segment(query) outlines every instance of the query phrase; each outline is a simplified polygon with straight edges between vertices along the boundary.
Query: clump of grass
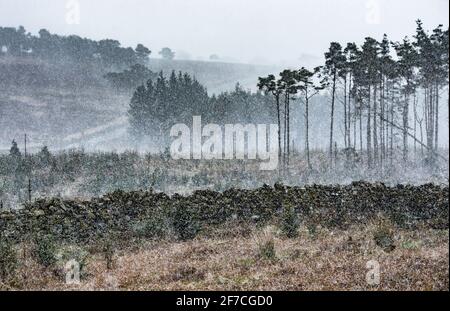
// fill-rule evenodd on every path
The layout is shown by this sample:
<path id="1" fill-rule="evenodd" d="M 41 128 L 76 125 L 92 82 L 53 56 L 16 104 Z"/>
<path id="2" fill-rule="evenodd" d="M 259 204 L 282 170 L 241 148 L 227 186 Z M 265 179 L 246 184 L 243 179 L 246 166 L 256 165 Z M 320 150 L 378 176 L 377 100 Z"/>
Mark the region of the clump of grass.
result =
<path id="1" fill-rule="evenodd" d="M 173 271 L 169 278 L 173 281 L 178 282 L 176 281 L 181 281 L 198 282 L 204 280 L 206 276 L 205 272 L 196 268 L 192 266 L 182 266 Z"/>
<path id="2" fill-rule="evenodd" d="M 406 240 L 408 241 L 404 241 L 401 245 L 402 248 L 405 249 L 409 250 L 418 249 L 419 247 L 418 243 L 414 242 L 416 241 Z"/>
<path id="3" fill-rule="evenodd" d="M 107 268 L 108 270 L 112 270 L 114 265 L 114 257 L 115 249 L 112 238 L 110 237 L 105 239 L 103 248 L 103 252 L 106 263 Z"/>
<path id="4" fill-rule="evenodd" d="M 200 226 L 191 209 L 189 206 L 184 207 L 178 204 L 175 209 L 173 215 L 173 225 L 175 232 L 180 240 L 185 241 L 194 239 L 200 230 Z"/>
<path id="5" fill-rule="evenodd" d="M 303 251 L 299 249 L 294 249 L 290 255 L 290 259 L 295 260 L 299 259 L 300 258 L 305 255 L 304 251 Z"/>
<path id="6" fill-rule="evenodd" d="M 55 242 L 50 236 L 46 235 L 37 235 L 34 240 L 34 247 L 32 251 L 32 255 L 38 263 L 47 268 L 51 267 L 55 265 L 57 261 L 57 247 Z"/>
<path id="7" fill-rule="evenodd" d="M 277 259 L 276 251 L 275 246 L 275 242 L 274 238 L 273 233 L 270 227 L 266 227 L 262 232 L 257 238 L 258 253 L 258 257 L 261 259 L 273 261 Z"/>
<path id="8" fill-rule="evenodd" d="M 16 251 L 12 243 L 6 239 L 2 238 L 0 241 L 0 280 L 4 282 L 8 278 L 13 275 L 18 265 L 18 260 Z"/>
<path id="9" fill-rule="evenodd" d="M 299 222 L 299 218 L 295 210 L 292 206 L 286 206 L 284 209 L 281 221 L 281 225 L 280 228 L 284 235 L 289 238 L 294 238 L 298 236 Z"/>
<path id="10" fill-rule="evenodd" d="M 239 259 L 237 262 L 238 265 L 240 270 L 242 273 L 246 273 L 251 270 L 251 269 L 255 264 L 255 259 L 253 258 L 242 258 L 244 259 Z"/>
<path id="11" fill-rule="evenodd" d="M 312 239 L 316 239 L 318 236 L 318 230 L 317 225 L 313 223 L 309 223 L 307 226 L 308 233 L 309 235 Z"/>
<path id="12" fill-rule="evenodd" d="M 381 218 L 381 219 L 377 225 L 373 233 L 373 238 L 377 246 L 381 247 L 381 248 L 387 252 L 391 252 L 392 251 L 396 248 L 395 244 L 394 235 L 394 231 L 393 224 L 388 220 L 384 218 Z"/>
<path id="13" fill-rule="evenodd" d="M 263 243 L 259 245 L 259 254 L 261 258 L 269 260 L 275 260 L 276 258 L 275 244 L 273 240 L 268 240 Z"/>

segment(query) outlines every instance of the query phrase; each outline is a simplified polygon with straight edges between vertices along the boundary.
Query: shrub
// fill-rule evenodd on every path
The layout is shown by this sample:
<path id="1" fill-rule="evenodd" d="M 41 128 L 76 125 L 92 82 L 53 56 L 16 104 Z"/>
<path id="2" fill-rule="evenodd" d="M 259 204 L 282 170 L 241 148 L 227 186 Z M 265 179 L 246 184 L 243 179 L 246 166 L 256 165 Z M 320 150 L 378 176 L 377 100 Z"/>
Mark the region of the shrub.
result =
<path id="1" fill-rule="evenodd" d="M 18 261 L 16 252 L 13 244 L 6 240 L 3 237 L 0 241 L 0 278 L 3 282 L 5 280 L 13 274 L 17 268 Z"/>
<path id="2" fill-rule="evenodd" d="M 104 253 L 107 269 L 109 270 L 113 269 L 113 262 L 115 250 L 112 239 L 110 238 L 105 240 L 104 249 Z"/>
<path id="3" fill-rule="evenodd" d="M 294 238 L 298 236 L 299 222 L 298 216 L 294 208 L 292 207 L 285 207 L 284 210 L 281 221 L 281 231 L 289 238 Z"/>
<path id="4" fill-rule="evenodd" d="M 173 218 L 173 225 L 175 232 L 180 240 L 184 241 L 193 239 L 198 233 L 200 229 L 199 223 L 194 214 L 192 210 L 189 206 L 184 207 L 180 205 L 177 205 L 174 211 Z"/>
<path id="5" fill-rule="evenodd" d="M 57 251 L 56 244 L 50 236 L 44 235 L 45 236 L 38 235 L 35 239 L 34 244 L 34 248 L 32 252 L 33 257 L 35 258 L 37 262 L 45 267 L 50 267 L 55 265 L 57 261 Z"/>
<path id="6" fill-rule="evenodd" d="M 310 223 L 307 224 L 307 228 L 309 236 L 313 239 L 316 239 L 318 235 L 318 229 L 316 224 L 310 222 Z"/>
<path id="7" fill-rule="evenodd" d="M 389 221 L 382 219 L 379 223 L 375 229 L 373 233 L 373 238 L 377 246 L 381 247 L 382 248 L 386 251 L 388 252 L 393 251 L 396 247 L 394 244 L 394 235 L 392 225 Z"/>
<path id="8" fill-rule="evenodd" d="M 258 252 L 258 257 L 262 259 L 269 260 L 276 260 L 277 258 L 276 256 L 275 243 L 273 235 L 273 231 L 271 227 L 266 227 L 260 234 L 259 233 L 257 238 Z"/>
<path id="9" fill-rule="evenodd" d="M 135 223 L 132 229 L 134 233 L 137 237 L 144 238 L 161 238 L 166 236 L 168 230 L 167 221 L 166 217 L 159 215 L 153 215 L 148 217 L 141 221 Z"/>
<path id="10" fill-rule="evenodd" d="M 259 244 L 259 257 L 263 259 L 271 260 L 275 260 L 276 258 L 275 244 L 273 239 L 269 239 L 271 240 L 267 240 Z"/>

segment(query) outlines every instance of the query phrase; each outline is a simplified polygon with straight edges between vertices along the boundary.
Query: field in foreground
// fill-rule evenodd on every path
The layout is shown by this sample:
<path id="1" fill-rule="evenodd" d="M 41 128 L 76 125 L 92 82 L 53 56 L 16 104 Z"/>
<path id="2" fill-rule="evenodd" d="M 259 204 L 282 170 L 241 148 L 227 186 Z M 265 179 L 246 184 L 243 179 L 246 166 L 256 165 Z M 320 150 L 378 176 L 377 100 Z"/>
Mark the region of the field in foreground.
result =
<path id="1" fill-rule="evenodd" d="M 37 200 L 25 205 L 23 209 L 0 212 L 0 290 L 288 290 L 449 290 L 449 261 L 448 186 L 431 185 L 389 187 L 379 183 L 356 182 L 350 185 L 290 187 L 280 184 L 251 190 L 231 189 L 223 192 L 197 191 L 187 196 L 175 195 L 171 196 L 151 190 L 132 192 L 116 191 L 105 196 L 87 201 L 52 198 Z"/>
<path id="2" fill-rule="evenodd" d="M 242 226 L 232 229 L 227 225 L 215 231 L 213 236 L 206 233 L 191 241 L 185 242 L 170 241 L 148 242 L 118 251 L 113 255 L 111 268 L 107 270 L 107 261 L 102 251 L 88 258 L 80 285 L 66 285 L 62 276 L 54 270 L 42 267 L 31 259 L 23 261 L 12 282 L 0 285 L 0 289 L 47 290 L 449 290 L 449 241 L 448 230 L 432 230 L 428 229 L 411 231 L 397 229 L 393 233 L 393 250 L 382 249 L 373 239 L 379 227 L 375 224 L 363 227 L 353 227 L 346 231 L 320 228 L 314 233 L 302 228 L 297 238 L 287 239 L 274 227 L 257 228 L 253 226 Z M 379 285 L 370 285 L 366 279 L 371 273 L 370 260 L 379 262 L 380 280 Z"/>

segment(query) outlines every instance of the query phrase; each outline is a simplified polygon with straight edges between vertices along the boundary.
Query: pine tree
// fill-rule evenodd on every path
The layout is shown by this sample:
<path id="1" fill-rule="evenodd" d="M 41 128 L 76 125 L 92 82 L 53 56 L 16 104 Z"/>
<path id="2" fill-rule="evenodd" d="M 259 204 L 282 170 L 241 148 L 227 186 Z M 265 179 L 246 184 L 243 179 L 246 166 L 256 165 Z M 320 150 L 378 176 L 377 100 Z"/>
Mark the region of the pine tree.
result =
<path id="1" fill-rule="evenodd" d="M 275 99 L 276 103 L 277 116 L 278 128 L 278 147 L 279 159 L 283 158 L 282 157 L 281 138 L 281 120 L 280 97 L 282 93 L 282 89 L 279 84 L 276 80 L 274 75 L 270 75 L 264 78 L 259 78 L 258 88 L 264 91 L 273 95 Z"/>
<path id="2" fill-rule="evenodd" d="M 340 44 L 336 42 L 332 42 L 330 45 L 329 51 L 325 53 L 325 65 L 323 68 L 325 73 L 331 81 L 331 86 L 332 90 L 331 101 L 330 134 L 329 151 L 330 164 L 332 163 L 334 138 L 333 139 L 334 131 L 334 121 L 335 107 L 336 93 L 337 79 L 338 81 L 340 71 L 344 68 L 346 59 L 343 53 L 342 48 Z"/>
<path id="3" fill-rule="evenodd" d="M 145 64 L 149 57 L 151 53 L 151 50 L 139 43 L 135 49 L 136 55 L 138 59 L 141 63 Z"/>
<path id="4" fill-rule="evenodd" d="M 311 161 L 310 157 L 309 134 L 309 108 L 310 100 L 322 90 L 326 87 L 326 83 L 324 79 L 323 79 L 318 83 L 314 81 L 314 77 L 319 73 L 320 67 L 315 68 L 314 71 L 310 71 L 303 67 L 297 72 L 296 79 L 298 83 L 298 88 L 301 94 L 302 94 L 301 99 L 305 106 L 305 126 L 306 146 L 306 150 L 308 169 L 312 169 Z"/>
<path id="5" fill-rule="evenodd" d="M 409 120 L 409 109 L 410 97 L 415 91 L 415 82 L 414 71 L 417 61 L 417 54 L 408 38 L 404 38 L 402 43 L 395 43 L 394 46 L 398 57 L 397 66 L 399 74 L 405 81 L 402 92 L 404 97 L 403 101 L 402 110 L 403 136 L 403 161 L 408 161 L 408 142 Z"/>
<path id="6" fill-rule="evenodd" d="M 372 92 L 376 94 L 376 87 L 378 76 L 378 43 L 375 39 L 368 37 L 363 44 L 359 59 L 362 77 L 361 75 L 360 80 L 365 90 L 366 98 L 367 120 L 366 132 L 367 146 L 367 163 L 369 168 L 373 167 L 374 159 L 376 162 L 378 153 L 377 135 L 371 135 L 377 133 L 377 114 L 376 95 L 374 95 L 373 102 L 372 101 Z"/>
<path id="7" fill-rule="evenodd" d="M 10 149 L 10 156 L 17 159 L 21 157 L 21 153 L 19 149 L 16 141 L 14 139 L 12 142 L 12 145 Z"/>
<path id="8" fill-rule="evenodd" d="M 298 91 L 298 87 L 296 79 L 296 72 L 291 70 L 285 70 L 280 73 L 280 79 L 278 82 L 279 88 L 284 92 L 285 100 L 285 104 L 284 137 L 284 165 L 289 164 L 290 150 L 290 100 L 296 95 Z"/>

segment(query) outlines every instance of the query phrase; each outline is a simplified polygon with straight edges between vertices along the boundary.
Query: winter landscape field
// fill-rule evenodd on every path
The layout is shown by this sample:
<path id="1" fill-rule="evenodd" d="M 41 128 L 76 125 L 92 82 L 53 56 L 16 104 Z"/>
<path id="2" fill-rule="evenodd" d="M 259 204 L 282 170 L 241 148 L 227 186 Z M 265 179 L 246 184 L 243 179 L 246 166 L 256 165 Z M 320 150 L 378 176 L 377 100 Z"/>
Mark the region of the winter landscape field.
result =
<path id="1" fill-rule="evenodd" d="M 279 5 L 268 1 L 182 1 L 107 1 L 0 0 L 0 291 L 54 290 L 125 291 L 330 291 L 449 291 L 449 236 L 448 1 L 346 1 L 281 0 Z"/>

